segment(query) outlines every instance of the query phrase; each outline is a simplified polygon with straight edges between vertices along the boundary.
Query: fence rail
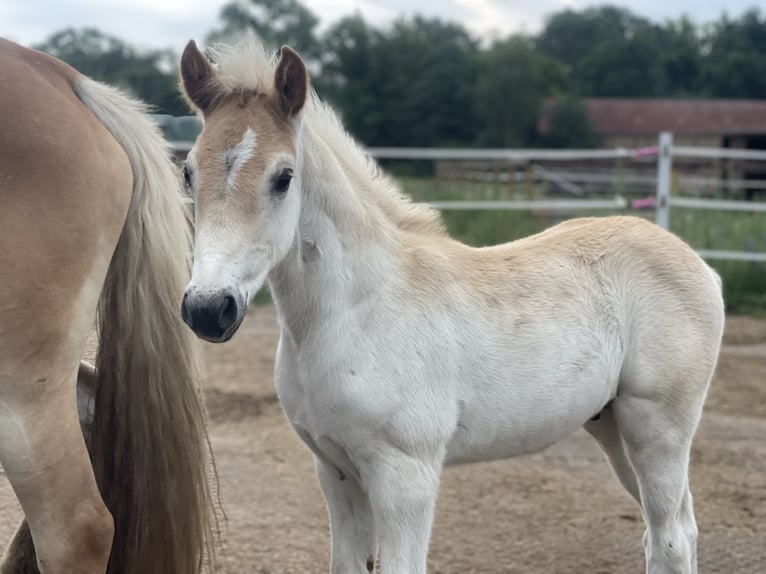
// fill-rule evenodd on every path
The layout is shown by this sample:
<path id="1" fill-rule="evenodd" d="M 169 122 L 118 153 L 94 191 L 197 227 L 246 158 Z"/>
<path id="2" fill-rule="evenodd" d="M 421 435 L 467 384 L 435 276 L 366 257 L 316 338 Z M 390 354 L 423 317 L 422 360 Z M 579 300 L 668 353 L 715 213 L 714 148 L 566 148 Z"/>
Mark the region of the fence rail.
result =
<path id="1" fill-rule="evenodd" d="M 429 201 L 428 205 L 441 210 L 523 210 L 559 211 L 598 210 L 616 210 L 628 208 L 628 201 L 620 196 L 610 200 L 584 199 L 512 200 L 483 200 L 475 201 L 465 200 Z"/>
<path id="2" fill-rule="evenodd" d="M 608 210 L 612 211 L 626 209 L 640 205 L 655 208 L 655 222 L 666 229 L 670 227 L 671 207 L 732 212 L 766 213 L 766 202 L 742 201 L 672 196 L 672 188 L 674 183 L 673 158 L 701 160 L 735 160 L 751 162 L 766 162 L 766 151 L 725 148 L 675 146 L 671 132 L 659 133 L 658 145 L 632 149 L 622 148 L 591 150 L 493 149 L 395 148 L 373 147 L 366 150 L 373 158 L 390 160 L 473 161 L 503 162 L 507 164 L 531 164 L 536 161 L 549 162 L 563 162 L 597 160 L 619 160 L 656 161 L 656 177 L 649 175 L 626 175 L 625 181 L 631 183 L 645 183 L 656 188 L 651 199 L 631 202 L 620 196 L 610 199 L 590 199 L 586 198 L 525 200 L 467 200 L 431 201 L 429 205 L 442 210 L 530 210 L 555 212 Z M 576 196 L 580 195 L 574 182 L 600 181 L 609 182 L 607 177 L 584 174 L 581 181 L 573 172 L 546 173 L 544 168 L 536 166 L 535 173 L 542 173 Z M 753 189 L 766 189 L 766 181 L 756 180 L 748 183 L 743 179 L 703 179 L 695 176 L 679 177 L 675 183 L 686 186 L 709 187 L 712 181 L 724 189 L 731 189 L 736 183 L 745 182 Z M 703 249 L 697 252 L 706 259 L 766 262 L 766 253 Z M 169 146 L 178 154 L 187 154 L 193 146 L 193 142 L 172 141 Z"/>
<path id="3" fill-rule="evenodd" d="M 539 149 L 447 148 L 395 148 L 373 147 L 366 150 L 368 154 L 377 159 L 436 160 L 497 160 L 522 163 L 536 160 L 547 161 L 561 161 L 630 158 L 636 157 L 636 150 L 620 148 L 601 150 L 551 150 Z"/>
<path id="4" fill-rule="evenodd" d="M 711 199 L 676 197 L 670 197 L 669 204 L 672 206 L 686 208 L 725 211 L 753 212 L 762 213 L 766 213 L 766 202 L 740 201 L 735 201 Z"/>
<path id="5" fill-rule="evenodd" d="M 730 148 L 718 148 L 685 146 L 674 146 L 672 152 L 675 157 L 694 158 L 723 159 L 766 161 L 766 151 Z"/>

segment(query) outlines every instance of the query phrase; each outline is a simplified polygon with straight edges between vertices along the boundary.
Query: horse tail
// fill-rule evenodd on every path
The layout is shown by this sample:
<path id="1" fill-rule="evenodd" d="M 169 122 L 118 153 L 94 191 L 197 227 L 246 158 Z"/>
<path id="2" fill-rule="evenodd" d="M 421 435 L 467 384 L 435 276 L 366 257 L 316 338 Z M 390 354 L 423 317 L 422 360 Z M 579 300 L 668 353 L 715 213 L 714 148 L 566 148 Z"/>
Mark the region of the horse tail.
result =
<path id="1" fill-rule="evenodd" d="M 188 280 L 191 238 L 188 211 L 181 201 L 180 182 L 166 143 L 142 105 L 113 88 L 82 77 L 73 86 L 81 101 L 111 133 L 128 155 L 133 171 L 133 193 L 127 218 L 109 268 L 99 303 L 98 320 L 99 343 L 96 361 L 97 379 L 94 416 L 88 440 L 96 478 L 102 495 L 115 520 L 115 536 L 108 571 L 113 574 L 194 574 L 214 560 L 213 509 L 210 485 L 206 415 L 198 385 L 199 369 L 192 332 L 182 324 L 179 311 L 181 295 Z"/>

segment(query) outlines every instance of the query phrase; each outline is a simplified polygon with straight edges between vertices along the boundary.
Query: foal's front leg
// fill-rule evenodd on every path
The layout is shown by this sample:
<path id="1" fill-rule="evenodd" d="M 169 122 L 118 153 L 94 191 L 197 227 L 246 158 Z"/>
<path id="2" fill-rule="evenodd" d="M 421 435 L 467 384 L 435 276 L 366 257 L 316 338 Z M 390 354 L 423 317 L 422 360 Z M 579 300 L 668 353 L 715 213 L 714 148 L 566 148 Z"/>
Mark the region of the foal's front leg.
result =
<path id="1" fill-rule="evenodd" d="M 378 537 L 380 569 L 381 574 L 426 574 L 428 549 L 444 454 L 423 459 L 397 451 L 384 453 L 362 472 L 371 505 Z"/>
<path id="2" fill-rule="evenodd" d="M 368 497 L 354 477 L 346 476 L 334 467 L 316 458 L 317 473 L 326 501 L 330 517 L 332 546 L 331 569 L 332 574 L 360 574 L 367 571 L 373 572 L 377 548 L 373 518 Z"/>

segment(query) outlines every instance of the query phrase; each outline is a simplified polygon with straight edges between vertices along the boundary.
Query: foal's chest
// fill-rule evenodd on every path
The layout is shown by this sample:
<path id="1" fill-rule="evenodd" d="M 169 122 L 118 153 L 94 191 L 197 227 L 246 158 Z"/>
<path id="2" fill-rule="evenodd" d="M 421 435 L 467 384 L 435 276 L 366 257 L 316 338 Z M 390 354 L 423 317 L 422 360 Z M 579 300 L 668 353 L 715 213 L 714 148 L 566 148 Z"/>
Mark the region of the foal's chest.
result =
<path id="1" fill-rule="evenodd" d="M 353 422 L 353 399 L 342 385 L 336 369 L 328 367 L 329 357 L 308 357 L 297 352 L 289 342 L 281 340 L 277 357 L 275 384 L 280 403 L 291 424 L 301 438 L 317 457 L 336 468 L 343 474 L 354 476 L 358 474 L 349 454 L 348 436 L 359 438 L 360 432 L 348 432 L 356 426 Z"/>

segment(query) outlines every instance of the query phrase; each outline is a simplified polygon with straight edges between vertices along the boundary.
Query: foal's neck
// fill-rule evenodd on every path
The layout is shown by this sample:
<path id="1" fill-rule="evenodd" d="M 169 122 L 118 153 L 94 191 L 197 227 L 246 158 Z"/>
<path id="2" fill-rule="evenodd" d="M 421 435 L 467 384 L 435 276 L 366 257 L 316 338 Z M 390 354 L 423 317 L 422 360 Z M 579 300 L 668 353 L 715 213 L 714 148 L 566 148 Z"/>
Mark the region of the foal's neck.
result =
<path id="1" fill-rule="evenodd" d="M 375 206 L 368 201 L 359 186 L 371 185 L 362 165 L 354 172 L 354 166 L 344 164 L 331 148 L 308 124 L 303 127 L 303 147 L 299 154 L 302 201 L 299 227 L 289 253 L 268 276 L 283 328 L 299 343 L 310 328 L 320 322 L 331 320 L 381 289 L 391 274 L 398 242 L 395 230 Z"/>

